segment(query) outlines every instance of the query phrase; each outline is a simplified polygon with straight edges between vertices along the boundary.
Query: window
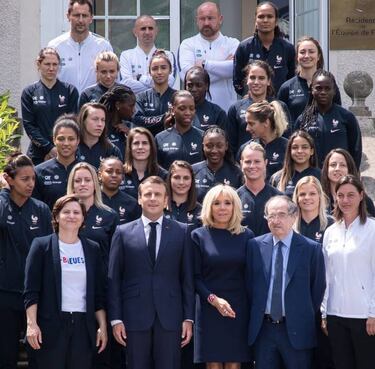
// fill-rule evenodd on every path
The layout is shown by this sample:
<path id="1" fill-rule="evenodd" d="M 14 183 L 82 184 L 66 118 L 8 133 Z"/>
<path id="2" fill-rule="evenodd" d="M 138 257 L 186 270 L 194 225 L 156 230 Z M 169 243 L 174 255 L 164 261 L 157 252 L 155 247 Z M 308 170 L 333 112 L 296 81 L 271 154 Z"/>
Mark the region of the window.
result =
<path id="1" fill-rule="evenodd" d="M 97 33 L 110 40 L 115 53 L 118 55 L 124 50 L 136 47 L 136 40 L 132 32 L 135 19 L 142 14 L 148 14 L 153 16 L 157 22 L 159 28 L 159 32 L 157 38 L 157 46 L 161 48 L 170 49 L 170 0 L 94 0 L 94 21 L 91 28 L 93 32 Z"/>

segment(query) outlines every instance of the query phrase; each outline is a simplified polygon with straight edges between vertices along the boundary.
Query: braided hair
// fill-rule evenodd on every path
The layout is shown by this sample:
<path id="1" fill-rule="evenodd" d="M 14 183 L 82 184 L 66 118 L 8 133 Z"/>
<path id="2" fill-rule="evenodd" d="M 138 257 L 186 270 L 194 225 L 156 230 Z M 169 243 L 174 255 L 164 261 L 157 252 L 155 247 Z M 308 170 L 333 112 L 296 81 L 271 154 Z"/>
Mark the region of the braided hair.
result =
<path id="1" fill-rule="evenodd" d="M 135 102 L 136 98 L 134 93 L 131 88 L 123 85 L 115 85 L 110 89 L 100 98 L 99 102 L 105 106 L 107 111 L 107 124 L 112 123 L 118 123 L 117 118 L 118 110 L 116 104 L 118 102 Z"/>
<path id="2" fill-rule="evenodd" d="M 192 75 L 190 74 L 195 74 L 199 76 L 206 85 L 207 89 L 206 92 L 210 99 L 212 99 L 212 97 L 210 91 L 210 77 L 208 73 L 203 67 L 199 66 L 193 66 L 186 72 L 184 82 L 184 90 L 188 90 L 187 86 L 187 82 L 188 76 Z"/>
<path id="3" fill-rule="evenodd" d="M 305 108 L 301 115 L 301 122 L 300 129 L 303 130 L 308 131 L 311 126 L 316 122 L 318 118 L 319 110 L 313 95 L 312 92 L 313 87 L 318 77 L 325 77 L 331 80 L 332 85 L 335 90 L 336 88 L 336 83 L 333 74 L 323 69 L 318 69 L 313 75 L 310 90 L 309 98 Z"/>

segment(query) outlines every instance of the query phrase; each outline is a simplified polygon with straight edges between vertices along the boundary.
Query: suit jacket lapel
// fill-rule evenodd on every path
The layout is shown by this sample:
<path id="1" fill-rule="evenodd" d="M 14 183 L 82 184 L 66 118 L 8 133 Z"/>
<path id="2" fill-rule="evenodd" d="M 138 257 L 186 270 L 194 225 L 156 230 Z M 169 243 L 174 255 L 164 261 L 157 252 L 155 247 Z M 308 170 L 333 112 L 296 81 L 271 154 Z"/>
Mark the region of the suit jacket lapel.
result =
<path id="1" fill-rule="evenodd" d="M 170 231 L 169 233 L 170 227 L 170 220 L 164 217 L 163 218 L 160 243 L 158 253 L 156 259 L 155 268 L 159 263 L 160 259 L 165 251 L 166 246 L 169 241 Z"/>
<path id="2" fill-rule="evenodd" d="M 285 289 L 286 289 L 291 279 L 298 264 L 302 249 L 302 247 L 299 247 L 300 242 L 298 238 L 300 237 L 294 232 L 293 233 L 292 240 L 290 248 L 288 262 L 285 280 Z"/>
<path id="3" fill-rule="evenodd" d="M 52 253 L 53 265 L 55 277 L 55 283 L 57 296 L 58 308 L 60 312 L 61 310 L 61 292 L 62 294 L 61 287 L 61 265 L 59 248 L 58 237 L 56 234 L 53 234 L 51 239 L 52 245 Z"/>
<path id="4" fill-rule="evenodd" d="M 271 234 L 266 236 L 261 245 L 260 250 L 262 256 L 263 262 L 263 267 L 266 281 L 269 283 L 271 275 L 272 254 L 273 250 L 273 239 Z"/>
<path id="5" fill-rule="evenodd" d="M 139 218 L 137 222 L 135 224 L 135 231 L 136 237 L 139 237 L 139 245 L 142 250 L 143 248 L 144 254 L 145 252 L 145 257 L 148 261 L 151 267 L 152 267 L 153 264 L 151 260 L 150 255 L 148 248 L 148 246 L 146 240 L 144 226 L 143 222 L 141 218 Z"/>

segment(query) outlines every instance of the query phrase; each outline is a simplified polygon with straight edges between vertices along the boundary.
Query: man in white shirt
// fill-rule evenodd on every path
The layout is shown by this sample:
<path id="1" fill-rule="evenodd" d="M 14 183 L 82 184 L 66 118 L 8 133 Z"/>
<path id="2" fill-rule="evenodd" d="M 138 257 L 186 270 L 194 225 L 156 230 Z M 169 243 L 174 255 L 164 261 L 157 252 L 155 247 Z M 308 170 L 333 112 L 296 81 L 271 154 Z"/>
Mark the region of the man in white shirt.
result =
<path id="1" fill-rule="evenodd" d="M 153 87 L 153 81 L 149 71 L 149 67 L 152 56 L 157 48 L 155 45 L 155 40 L 158 33 L 158 28 L 156 22 L 152 16 L 146 15 L 142 15 L 137 18 L 133 29 L 133 33 L 137 40 L 137 47 L 123 51 L 120 56 L 121 78 L 121 82 L 132 89 L 135 94 L 139 93 Z M 166 53 L 171 62 L 172 70 L 168 82 L 170 87 L 172 87 L 175 81 L 176 65 L 174 54 L 172 52 L 165 50 Z"/>
<path id="2" fill-rule="evenodd" d="M 193 251 L 187 226 L 164 217 L 163 213 L 167 203 L 167 188 L 165 183 L 159 176 L 149 176 L 139 186 L 138 201 L 142 208 L 141 218 L 118 227 L 112 239 L 109 264 L 108 303 L 109 316 L 115 338 L 121 345 L 127 346 L 127 355 L 128 367 L 134 369 L 148 369 L 152 368 L 175 369 L 180 368 L 180 349 L 189 343 L 192 335 L 192 323 L 194 316 Z"/>
<path id="3" fill-rule="evenodd" d="M 232 77 L 233 71 L 233 57 L 239 43 L 237 39 L 222 35 L 220 31 L 223 19 L 219 6 L 212 2 L 204 2 L 197 9 L 196 21 L 199 32 L 198 34 L 182 41 L 178 54 L 178 60 L 181 80 L 184 80 L 186 72 L 195 65 L 201 66 L 209 73 L 210 79 L 210 92 L 212 97 L 211 101 L 219 106 L 226 111 L 237 100 L 237 96 L 234 90 Z"/>
<path id="4" fill-rule="evenodd" d="M 112 47 L 106 39 L 89 31 L 89 27 L 93 20 L 93 5 L 91 0 L 70 0 L 68 8 L 67 17 L 71 25 L 70 31 L 65 33 L 50 41 L 47 45 L 54 48 L 59 52 L 61 60 L 61 67 L 58 76 L 59 80 L 70 83 L 76 87 L 80 93 L 86 88 L 96 83 L 95 65 L 94 64 L 96 56 L 103 51 L 113 51 Z"/>

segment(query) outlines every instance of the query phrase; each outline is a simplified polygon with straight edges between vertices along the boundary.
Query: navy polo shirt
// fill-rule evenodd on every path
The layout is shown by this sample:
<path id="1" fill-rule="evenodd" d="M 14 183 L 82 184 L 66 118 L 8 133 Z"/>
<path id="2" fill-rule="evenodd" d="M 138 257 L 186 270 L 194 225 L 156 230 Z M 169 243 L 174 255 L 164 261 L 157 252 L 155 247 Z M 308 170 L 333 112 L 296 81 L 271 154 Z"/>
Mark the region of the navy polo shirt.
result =
<path id="1" fill-rule="evenodd" d="M 315 145 L 318 158 L 319 167 L 322 167 L 323 162 L 328 153 L 333 149 L 338 148 L 342 148 L 346 150 L 351 154 L 358 170 L 361 162 L 362 152 L 362 140 L 360 128 L 357 120 L 353 113 L 334 103 L 331 108 L 323 115 L 318 112 L 317 120 L 307 128 L 307 131 L 314 140 Z M 301 114 L 296 121 L 296 129 L 300 129 L 303 124 Z"/>
<path id="2" fill-rule="evenodd" d="M 269 49 L 266 49 L 257 35 L 255 35 L 244 40 L 240 43 L 234 56 L 233 83 L 235 89 L 238 94 L 242 96 L 246 93 L 246 87 L 242 84 L 246 76 L 243 70 L 251 61 L 260 60 L 266 61 L 270 65 L 274 72 L 274 76 L 272 80 L 276 93 L 284 81 L 292 78 L 295 74 L 295 49 L 293 45 L 285 39 L 281 37 L 275 37 L 272 44 Z"/>
<path id="3" fill-rule="evenodd" d="M 152 88 L 140 93 L 136 94 L 136 112 L 133 118 L 134 125 L 142 127 L 148 128 L 154 136 L 160 132 L 164 130 L 164 120 L 165 114 L 169 109 L 172 96 L 175 90 L 169 87 L 162 95 Z"/>
<path id="4" fill-rule="evenodd" d="M 131 196 L 125 193 L 126 192 L 119 191 L 111 197 L 108 197 L 102 190 L 102 196 L 104 204 L 105 204 L 114 210 L 118 214 L 119 220 L 119 224 L 124 224 L 139 218 L 141 214 L 141 210 L 136 200 Z"/>
<path id="5" fill-rule="evenodd" d="M 275 188 L 268 184 L 265 184 L 265 186 L 256 196 L 244 185 L 237 190 L 237 194 L 238 194 L 241 200 L 242 206 L 242 212 L 243 216 L 242 225 L 246 226 L 254 232 L 255 236 L 259 236 L 270 232 L 267 221 L 264 217 L 264 211 L 266 202 L 272 197 L 278 195 L 283 195 L 283 193 L 279 191 Z"/>
<path id="6" fill-rule="evenodd" d="M 292 177 L 288 182 L 285 189 L 285 195 L 286 195 L 292 198 L 296 184 L 302 178 L 308 176 L 313 176 L 317 178 L 320 182 L 321 175 L 321 171 L 319 168 L 313 167 L 309 167 L 307 168 L 301 172 L 299 172 L 295 170 Z M 280 183 L 281 174 L 282 170 L 277 172 L 272 176 L 272 177 L 270 181 L 271 183 L 274 187 L 278 187 L 279 181 Z"/>
<path id="7" fill-rule="evenodd" d="M 210 127 L 208 126 L 216 125 L 225 130 L 227 125 L 227 115 L 225 111 L 221 107 L 214 103 L 210 102 L 205 99 L 203 103 L 196 106 L 196 114 L 193 121 L 193 126 L 202 130 L 205 131 Z"/>
<path id="8" fill-rule="evenodd" d="M 191 228 L 196 228 L 202 226 L 201 222 L 199 218 L 201 211 L 201 205 L 197 202 L 194 209 L 190 211 L 187 210 L 187 203 L 183 203 L 178 206 L 173 200 L 171 204 L 171 209 L 165 210 L 164 213 L 166 218 L 172 219 L 186 224 Z"/>
<path id="9" fill-rule="evenodd" d="M 118 158 L 123 162 L 123 156 L 120 151 L 116 146 L 111 143 L 105 148 L 100 142 L 98 142 L 90 148 L 83 142 L 80 142 L 78 148 L 78 153 L 77 155 L 80 161 L 89 163 L 98 169 L 100 165 L 101 160 L 110 156 L 114 156 Z"/>
<path id="10" fill-rule="evenodd" d="M 324 233 L 325 233 L 325 229 L 321 231 L 320 228 L 320 223 L 319 216 L 318 216 L 309 223 L 305 222 L 301 216 L 300 225 L 300 234 L 321 244 L 323 243 Z M 334 223 L 334 219 L 330 216 L 328 216 L 328 224 L 326 228 Z"/>
<path id="11" fill-rule="evenodd" d="M 284 82 L 278 91 L 277 98 L 282 101 L 286 104 L 289 110 L 291 116 L 293 127 L 299 115 L 303 112 L 310 97 L 310 88 L 308 85 L 306 80 L 298 75 Z M 341 106 L 341 97 L 339 89 L 336 84 L 336 93 L 334 98 L 334 102 Z"/>
<path id="12" fill-rule="evenodd" d="M 40 164 L 35 167 L 36 180 L 33 195 L 36 198 L 42 201 L 48 205 L 50 209 L 52 209 L 57 199 L 65 195 L 66 195 L 68 178 L 72 168 L 79 162 L 76 160 L 66 167 L 59 162 L 55 157 L 49 160 Z"/>
<path id="13" fill-rule="evenodd" d="M 150 176 L 147 171 L 146 171 L 141 181 L 139 178 L 136 169 L 133 168 L 132 172 L 129 174 L 125 174 L 123 180 L 120 185 L 119 189 L 124 192 L 136 199 L 138 199 L 138 188 L 140 183 L 145 179 Z M 163 168 L 159 166 L 159 169 L 157 174 L 156 175 L 160 177 L 164 180 L 166 180 L 166 179 L 168 172 Z"/>
<path id="14" fill-rule="evenodd" d="M 160 133 L 155 137 L 157 148 L 158 161 L 161 166 L 166 169 L 176 160 L 184 160 L 191 164 L 193 164 L 203 160 L 203 153 L 202 149 L 203 137 L 203 131 L 193 126 L 186 132 L 181 135 L 174 126 Z"/>
<path id="15" fill-rule="evenodd" d="M 236 189 L 242 185 L 243 181 L 243 174 L 241 170 L 235 165 L 224 161 L 223 165 L 215 173 L 208 167 L 207 161 L 203 161 L 192 165 L 195 176 L 195 185 L 197 192 L 197 200 L 202 204 L 204 197 L 210 188 L 219 183 L 226 184 L 231 186 Z"/>

